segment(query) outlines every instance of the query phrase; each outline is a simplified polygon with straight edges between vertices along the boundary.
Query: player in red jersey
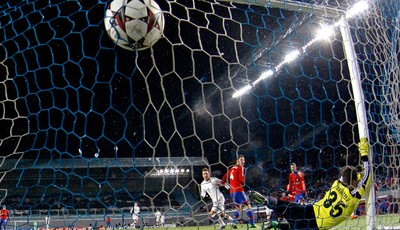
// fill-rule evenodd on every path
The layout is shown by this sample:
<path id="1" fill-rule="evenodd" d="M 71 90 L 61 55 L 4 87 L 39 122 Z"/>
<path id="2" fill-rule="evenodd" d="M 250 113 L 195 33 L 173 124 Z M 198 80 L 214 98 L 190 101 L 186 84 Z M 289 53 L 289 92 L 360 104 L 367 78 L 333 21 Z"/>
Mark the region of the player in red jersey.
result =
<path id="1" fill-rule="evenodd" d="M 306 193 L 306 187 L 305 182 L 304 175 L 305 174 L 300 171 L 297 170 L 297 167 L 295 163 L 292 163 L 290 167 L 291 169 L 291 173 L 289 176 L 289 182 L 287 186 L 287 193 L 293 196 L 290 196 L 290 201 L 292 202 L 299 203 L 305 197 Z"/>
<path id="2" fill-rule="evenodd" d="M 240 213 L 242 212 L 243 208 L 247 215 L 249 220 L 250 228 L 258 228 L 254 223 L 253 213 L 248 196 L 245 194 L 244 189 L 245 180 L 244 171 L 244 167 L 245 159 L 243 155 L 239 155 L 237 159 L 236 165 L 234 166 L 223 176 L 222 180 L 222 184 L 229 183 L 230 189 L 230 194 L 235 206 L 236 210 L 234 213 L 233 222 L 233 228 L 237 228 L 236 224 L 237 224 L 239 217 Z"/>
<path id="3" fill-rule="evenodd" d="M 2 211 L 1 209 L 0 212 L 0 229 L 2 229 L 6 230 L 6 226 L 8 221 L 9 221 L 9 212 L 6 207 L 6 205 L 3 205 Z"/>

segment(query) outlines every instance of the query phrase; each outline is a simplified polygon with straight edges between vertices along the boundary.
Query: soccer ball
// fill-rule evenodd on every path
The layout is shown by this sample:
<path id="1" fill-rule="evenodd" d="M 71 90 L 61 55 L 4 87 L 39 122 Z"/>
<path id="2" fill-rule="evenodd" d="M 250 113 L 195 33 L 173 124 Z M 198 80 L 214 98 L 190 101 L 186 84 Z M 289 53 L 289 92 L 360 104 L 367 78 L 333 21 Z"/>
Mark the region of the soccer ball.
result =
<path id="1" fill-rule="evenodd" d="M 104 19 L 105 28 L 110 38 L 119 46 L 130 51 L 143 50 L 149 48 L 161 38 L 164 30 L 164 17 L 161 9 L 155 1 L 151 0 L 113 0 L 108 4 Z"/>

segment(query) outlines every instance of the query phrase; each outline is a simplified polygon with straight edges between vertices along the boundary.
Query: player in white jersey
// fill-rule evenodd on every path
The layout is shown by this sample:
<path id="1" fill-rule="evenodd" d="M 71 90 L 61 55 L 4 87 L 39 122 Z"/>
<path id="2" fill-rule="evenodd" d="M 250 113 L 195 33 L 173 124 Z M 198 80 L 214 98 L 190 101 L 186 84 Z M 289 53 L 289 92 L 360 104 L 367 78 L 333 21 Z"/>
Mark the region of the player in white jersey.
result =
<path id="1" fill-rule="evenodd" d="M 225 214 L 225 199 L 219 188 L 221 186 L 221 180 L 215 177 L 210 177 L 210 173 L 208 168 L 203 168 L 202 171 L 203 180 L 201 184 L 201 196 L 204 198 L 208 194 L 212 201 L 213 205 L 209 214 L 212 220 L 214 220 L 217 218 L 220 225 L 220 229 L 221 229 L 225 228 L 225 224 L 222 218 L 228 219 L 232 220 L 233 219 L 229 216 Z"/>
<path id="2" fill-rule="evenodd" d="M 134 228 L 135 228 L 137 223 L 138 223 L 139 218 L 138 214 L 140 213 L 140 208 L 137 202 L 135 202 L 134 205 L 135 206 L 131 208 L 130 212 L 132 216 L 133 221 L 132 226 Z"/>
<path id="3" fill-rule="evenodd" d="M 162 213 L 160 219 L 160 227 L 164 227 L 165 225 L 165 214 Z"/>
<path id="4" fill-rule="evenodd" d="M 161 222 L 162 212 L 161 214 L 160 210 L 157 209 L 156 213 L 155 211 L 155 216 L 156 226 L 159 227 L 161 226 Z"/>

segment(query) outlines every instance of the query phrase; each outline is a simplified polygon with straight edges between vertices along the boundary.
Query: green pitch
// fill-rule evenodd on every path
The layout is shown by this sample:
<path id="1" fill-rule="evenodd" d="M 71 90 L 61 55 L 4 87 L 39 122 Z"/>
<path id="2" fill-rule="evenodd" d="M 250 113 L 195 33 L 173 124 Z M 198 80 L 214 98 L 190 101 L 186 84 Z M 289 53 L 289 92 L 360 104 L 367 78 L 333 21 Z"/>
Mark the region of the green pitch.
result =
<path id="1" fill-rule="evenodd" d="M 390 214 L 388 215 L 378 215 L 376 218 L 376 229 L 400 229 L 400 215 L 396 214 Z M 352 220 L 350 219 L 341 223 L 341 224 L 334 228 L 332 229 L 366 229 L 367 224 L 366 221 L 366 216 L 362 216 Z M 385 227 L 391 227 L 389 228 L 383 228 Z"/>
<path id="2" fill-rule="evenodd" d="M 376 221 L 377 225 L 377 229 L 400 229 L 400 215 L 396 214 L 392 214 L 388 215 L 378 215 Z M 366 229 L 366 216 L 362 216 L 352 220 L 350 219 L 342 223 L 333 229 L 337 230 L 340 229 Z M 214 226 L 186 226 L 170 228 L 157 228 L 155 229 L 176 230 L 218 230 L 218 225 Z M 243 230 L 247 229 L 246 224 L 238 224 L 238 229 Z M 258 229 L 262 230 L 261 229 L 262 224 L 257 222 Z M 225 230 L 231 230 L 232 228 L 227 224 Z M 383 228 L 385 227 L 391 227 L 389 228 Z"/>

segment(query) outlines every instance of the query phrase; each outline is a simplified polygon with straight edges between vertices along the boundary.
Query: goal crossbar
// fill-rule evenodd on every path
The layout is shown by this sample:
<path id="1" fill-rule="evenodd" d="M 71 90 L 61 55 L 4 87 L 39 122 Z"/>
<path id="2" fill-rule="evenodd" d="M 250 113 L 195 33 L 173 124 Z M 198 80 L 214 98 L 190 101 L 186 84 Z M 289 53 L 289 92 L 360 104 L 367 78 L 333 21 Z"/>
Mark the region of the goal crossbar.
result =
<path id="1" fill-rule="evenodd" d="M 278 8 L 300 12 L 319 15 L 334 18 L 339 18 L 345 14 L 345 10 L 341 9 L 324 6 L 319 5 L 315 5 L 302 2 L 298 2 L 287 0 L 230 0 L 218 0 L 221 2 L 232 2 L 240 4 L 248 4 Z"/>

